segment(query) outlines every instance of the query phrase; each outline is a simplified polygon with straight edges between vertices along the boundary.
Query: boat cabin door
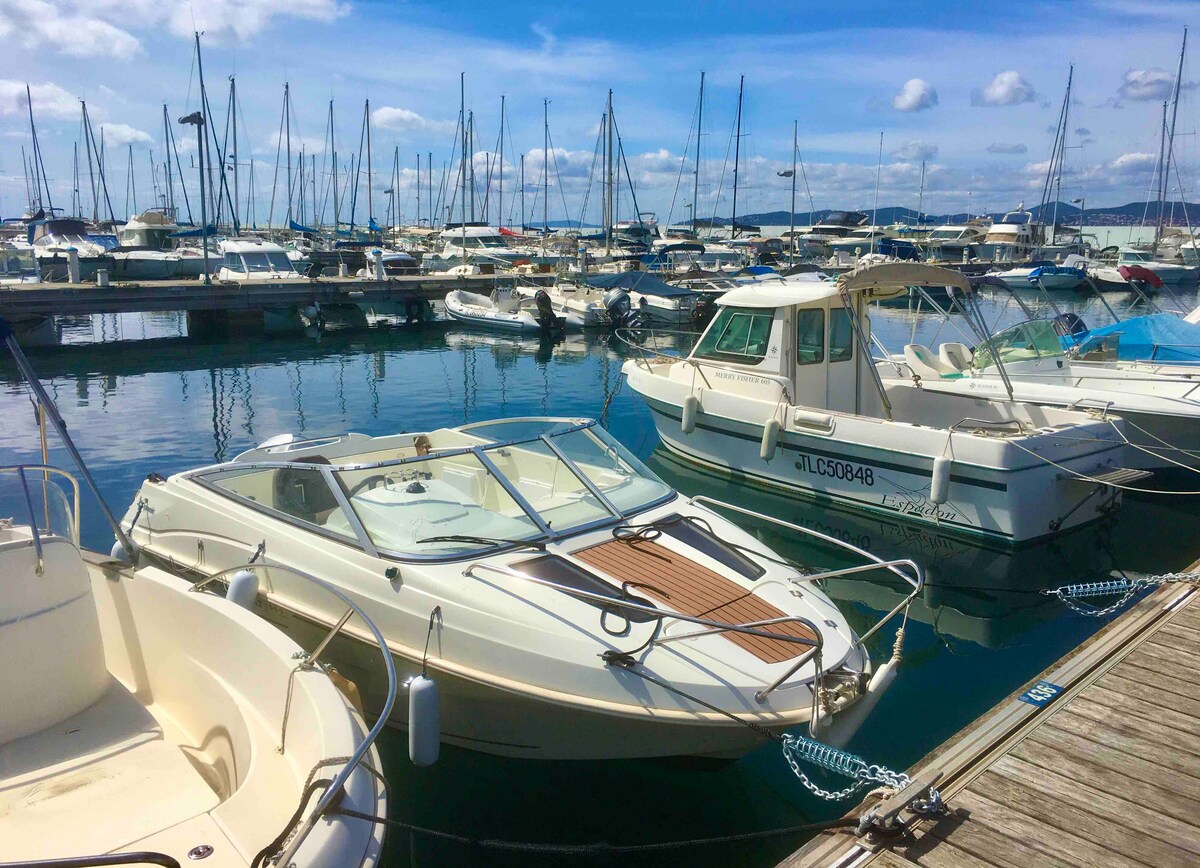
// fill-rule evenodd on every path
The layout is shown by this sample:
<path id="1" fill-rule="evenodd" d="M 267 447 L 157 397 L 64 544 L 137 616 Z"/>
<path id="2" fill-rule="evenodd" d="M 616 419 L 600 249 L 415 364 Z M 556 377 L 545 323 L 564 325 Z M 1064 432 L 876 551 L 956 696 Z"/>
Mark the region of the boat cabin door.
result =
<path id="1" fill-rule="evenodd" d="M 840 299 L 835 297 L 792 308 L 792 331 L 795 336 L 793 386 L 796 405 L 847 412 L 857 412 L 859 385 L 856 360 L 858 355 L 851 320 Z"/>

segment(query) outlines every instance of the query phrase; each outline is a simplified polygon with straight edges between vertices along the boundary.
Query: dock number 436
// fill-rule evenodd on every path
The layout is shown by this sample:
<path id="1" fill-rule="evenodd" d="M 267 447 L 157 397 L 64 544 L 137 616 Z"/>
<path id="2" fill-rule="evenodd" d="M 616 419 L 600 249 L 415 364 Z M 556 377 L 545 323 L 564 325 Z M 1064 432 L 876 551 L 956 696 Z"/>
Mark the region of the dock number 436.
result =
<path id="1" fill-rule="evenodd" d="M 1062 693 L 1063 688 L 1047 681 L 1043 680 L 1038 682 L 1030 689 L 1020 695 L 1019 700 L 1038 707 L 1046 705 Z"/>

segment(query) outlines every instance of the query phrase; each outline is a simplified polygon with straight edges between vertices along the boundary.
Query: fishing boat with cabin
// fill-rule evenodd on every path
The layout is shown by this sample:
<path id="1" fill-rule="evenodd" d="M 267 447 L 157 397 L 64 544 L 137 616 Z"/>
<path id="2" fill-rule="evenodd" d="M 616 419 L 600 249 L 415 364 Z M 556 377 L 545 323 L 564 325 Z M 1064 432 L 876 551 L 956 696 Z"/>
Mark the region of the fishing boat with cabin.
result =
<path id="1" fill-rule="evenodd" d="M 968 280 L 957 271 L 916 263 L 887 263 L 861 267 L 828 281 L 788 279 L 760 282 L 732 290 L 718 300 L 719 312 L 687 358 L 649 354 L 638 343 L 639 355 L 623 365 L 630 387 L 646 400 L 663 443 L 675 453 L 743 479 L 871 510 L 881 510 L 956 531 L 1016 545 L 1059 533 L 1102 517 L 1117 507 L 1121 492 L 1105 483 L 1106 474 L 1118 471 L 1124 442 L 1120 420 L 1080 411 L 907 388 L 883 381 L 873 362 L 868 302 L 905 293 L 910 286 L 952 287 L 967 293 Z"/>

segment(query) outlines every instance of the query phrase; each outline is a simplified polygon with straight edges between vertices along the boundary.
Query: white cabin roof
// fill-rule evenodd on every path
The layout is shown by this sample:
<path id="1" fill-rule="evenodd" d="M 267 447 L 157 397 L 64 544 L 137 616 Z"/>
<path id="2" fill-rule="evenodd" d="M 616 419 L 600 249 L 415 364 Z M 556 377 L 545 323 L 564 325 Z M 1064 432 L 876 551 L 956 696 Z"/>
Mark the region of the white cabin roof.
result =
<path id="1" fill-rule="evenodd" d="M 287 253 L 285 249 L 280 245 L 273 242 L 254 239 L 249 240 L 243 239 L 228 239 L 221 244 L 222 253 L 273 252 Z"/>
<path id="2" fill-rule="evenodd" d="M 962 292 L 968 292 L 970 287 L 968 279 L 960 273 L 949 269 L 912 262 L 896 262 L 861 266 L 840 276 L 835 280 L 824 280 L 809 274 L 794 275 L 780 280 L 750 284 L 731 290 L 718 299 L 718 304 L 745 307 L 782 307 L 812 303 L 839 295 L 844 289 L 847 293 L 862 292 L 873 298 L 888 298 L 901 294 L 910 286 L 936 287 L 951 286 Z"/>

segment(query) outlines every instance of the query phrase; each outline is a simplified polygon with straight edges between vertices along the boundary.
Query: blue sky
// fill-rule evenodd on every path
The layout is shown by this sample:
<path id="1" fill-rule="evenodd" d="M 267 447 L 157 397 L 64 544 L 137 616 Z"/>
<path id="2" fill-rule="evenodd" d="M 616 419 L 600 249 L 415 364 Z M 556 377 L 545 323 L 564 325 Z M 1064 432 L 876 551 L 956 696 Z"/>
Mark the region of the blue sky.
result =
<path id="1" fill-rule="evenodd" d="M 173 119 L 198 107 L 191 30 L 203 30 L 205 73 L 217 125 L 223 125 L 227 76 L 236 74 L 242 104 L 241 161 L 255 160 L 255 200 L 260 223 L 268 210 L 284 80 L 292 83 L 294 138 L 322 163 L 328 100 L 335 99 L 340 162 L 357 148 L 364 99 L 369 96 L 374 114 L 375 213 L 382 220 L 394 146 L 401 153 L 400 211 L 409 217 L 416 210 L 412 171 L 417 153 L 433 152 L 437 175 L 452 153 L 460 71 L 466 73 L 467 106 L 477 113 L 479 173 L 496 141 L 500 95 L 507 97 L 511 149 L 506 145 L 506 198 L 515 190 L 517 153 L 525 152 L 530 184 L 542 174 L 542 100 L 548 97 L 554 152 L 549 218 L 578 217 L 591 170 L 597 123 L 610 87 L 640 207 L 680 221 L 692 199 L 689 162 L 677 193 L 681 159 L 693 124 L 700 70 L 707 75 L 699 213 L 728 215 L 731 174 L 727 165 L 739 75 L 746 75 L 740 213 L 787 208 L 790 186 L 777 172 L 790 164 L 792 120 L 799 121 L 799 144 L 816 208 L 872 206 L 881 131 L 884 139 L 879 204 L 917 206 L 921 159 L 927 161 L 926 210 L 1001 209 L 1038 201 L 1069 64 L 1076 65 L 1063 199 L 1086 196 L 1090 207 L 1143 199 L 1157 154 L 1162 94 L 1170 87 L 1183 30 L 1194 3 L 1087 0 L 1002 5 L 925 2 L 657 4 L 624 0 L 591 3 L 386 2 L 367 0 L 0 0 L 0 31 L 9 61 L 0 73 L 0 214 L 13 215 L 25 207 L 20 146 L 29 144 L 23 85 L 30 84 L 55 205 L 70 203 L 72 143 L 79 137 L 79 98 L 86 98 L 94 123 L 107 125 L 109 191 L 118 215 L 126 208 L 128 145 L 133 144 L 139 207 L 150 203 L 150 152 L 162 162 L 161 105 L 167 101 Z M 1195 200 L 1198 160 L 1195 63 L 1187 62 L 1176 153 L 1185 194 Z M 175 128 L 182 149 L 192 148 L 190 136 Z"/>

